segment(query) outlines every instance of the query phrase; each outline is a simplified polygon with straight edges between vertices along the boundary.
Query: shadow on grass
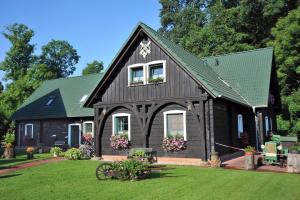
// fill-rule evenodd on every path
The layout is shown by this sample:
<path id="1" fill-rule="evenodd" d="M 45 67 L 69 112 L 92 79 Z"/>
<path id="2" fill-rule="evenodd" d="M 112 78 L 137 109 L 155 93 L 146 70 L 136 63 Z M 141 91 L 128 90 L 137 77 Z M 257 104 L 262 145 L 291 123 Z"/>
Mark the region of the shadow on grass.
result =
<path id="1" fill-rule="evenodd" d="M 0 175 L 0 179 L 7 178 L 9 178 L 22 175 L 23 174 L 9 174 L 7 175 Z"/>
<path id="2" fill-rule="evenodd" d="M 149 176 L 148 178 L 147 176 L 147 179 L 151 179 L 162 178 L 176 178 L 181 176 L 176 175 L 171 174 L 173 173 L 165 173 L 155 172 L 151 172 Z"/>
<path id="3" fill-rule="evenodd" d="M 11 159 L 1 159 L 0 162 L 0 167 L 1 169 L 1 165 L 7 165 L 8 164 L 22 162 L 27 161 L 27 158 L 19 158 L 13 159 L 15 158 Z"/>

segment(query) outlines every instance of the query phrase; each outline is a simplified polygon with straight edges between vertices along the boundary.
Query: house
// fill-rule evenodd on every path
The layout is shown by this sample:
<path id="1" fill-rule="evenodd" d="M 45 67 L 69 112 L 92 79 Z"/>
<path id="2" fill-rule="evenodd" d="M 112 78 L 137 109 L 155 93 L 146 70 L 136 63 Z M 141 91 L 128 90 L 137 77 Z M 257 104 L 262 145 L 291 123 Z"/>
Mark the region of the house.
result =
<path id="1" fill-rule="evenodd" d="M 82 106 L 84 102 L 101 78 L 103 74 L 94 74 L 91 75 L 57 79 L 45 81 L 20 107 L 13 115 L 12 118 L 16 123 L 16 140 L 17 146 L 53 146 L 55 141 L 63 143 L 66 142 L 71 146 L 77 147 L 80 143 L 82 134 L 94 133 L 93 123 L 94 119 L 94 110 L 90 108 L 85 108 Z"/>
<path id="2" fill-rule="evenodd" d="M 236 147 L 242 147 L 242 134 L 249 136 L 248 143 L 258 149 L 270 131 L 276 131 L 276 116 L 280 111 L 281 105 L 276 76 L 273 49 L 267 48 L 253 50 L 203 58 L 199 58 L 175 44 L 145 24 L 139 23 L 133 31 L 104 73 L 102 78 L 86 100 L 84 106 L 95 109 L 95 135 L 96 157 L 121 158 L 125 156 L 125 152 L 112 149 L 110 139 L 112 135 L 126 132 L 132 147 L 149 147 L 157 151 L 159 159 L 165 160 L 184 159 L 205 160 L 210 158 L 210 153 L 216 151 L 223 155 L 233 153 L 231 149 L 220 145 L 226 145 Z M 162 142 L 165 137 L 174 134 L 180 134 L 186 142 L 187 149 L 177 152 L 166 152 L 162 147 Z"/>

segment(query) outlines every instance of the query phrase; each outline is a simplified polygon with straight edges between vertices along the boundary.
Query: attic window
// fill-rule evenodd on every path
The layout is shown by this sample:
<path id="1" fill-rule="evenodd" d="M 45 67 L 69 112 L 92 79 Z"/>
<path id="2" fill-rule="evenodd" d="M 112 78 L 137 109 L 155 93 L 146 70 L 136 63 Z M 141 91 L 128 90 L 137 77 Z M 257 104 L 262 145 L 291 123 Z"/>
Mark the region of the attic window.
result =
<path id="1" fill-rule="evenodd" d="M 86 93 L 85 96 L 84 94 L 80 100 L 80 103 L 82 103 L 87 99 L 88 95 Z"/>
<path id="2" fill-rule="evenodd" d="M 48 99 L 46 104 L 44 105 L 47 106 L 51 106 L 55 99 L 55 96 L 50 96 Z"/>

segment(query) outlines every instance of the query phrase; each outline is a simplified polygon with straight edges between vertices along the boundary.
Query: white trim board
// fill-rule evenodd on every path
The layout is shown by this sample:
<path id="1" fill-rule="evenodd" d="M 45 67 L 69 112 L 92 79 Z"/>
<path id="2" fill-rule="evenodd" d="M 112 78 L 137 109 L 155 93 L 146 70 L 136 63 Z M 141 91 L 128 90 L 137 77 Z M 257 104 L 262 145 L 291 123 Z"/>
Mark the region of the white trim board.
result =
<path id="1" fill-rule="evenodd" d="M 128 113 L 115 113 L 117 114 L 113 114 L 112 117 L 112 135 L 116 134 L 114 133 L 115 129 L 114 131 L 115 125 L 115 117 L 119 117 L 126 116 L 128 117 L 128 139 L 130 142 L 131 138 L 131 115 Z"/>
<path id="2" fill-rule="evenodd" d="M 75 123 L 71 124 L 68 124 L 68 145 L 71 146 L 71 126 L 79 126 L 79 146 L 81 143 L 81 124 L 79 123 Z"/>
<path id="3" fill-rule="evenodd" d="M 186 126 L 186 111 L 182 110 L 169 110 L 171 111 L 167 111 L 163 112 L 164 118 L 164 138 L 168 137 L 167 136 L 167 115 L 170 114 L 183 114 L 183 126 L 184 136 L 184 140 L 187 141 Z"/>

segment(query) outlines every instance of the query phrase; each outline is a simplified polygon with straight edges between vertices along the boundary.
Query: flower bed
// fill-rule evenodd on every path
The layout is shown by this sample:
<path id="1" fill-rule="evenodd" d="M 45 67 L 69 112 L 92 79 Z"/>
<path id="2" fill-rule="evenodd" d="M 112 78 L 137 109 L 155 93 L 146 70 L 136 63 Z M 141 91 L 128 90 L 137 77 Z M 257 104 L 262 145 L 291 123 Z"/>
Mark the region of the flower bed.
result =
<path id="1" fill-rule="evenodd" d="M 128 136 L 125 134 L 121 134 L 123 135 L 112 135 L 110 139 L 111 143 L 112 144 L 110 144 L 113 149 L 118 150 L 123 150 L 128 149 L 130 145 L 129 143 Z"/>
<path id="2" fill-rule="evenodd" d="M 183 137 L 179 136 L 172 136 L 164 138 L 162 146 L 164 150 L 166 150 L 168 152 L 175 152 L 184 150 L 187 147 Z"/>

